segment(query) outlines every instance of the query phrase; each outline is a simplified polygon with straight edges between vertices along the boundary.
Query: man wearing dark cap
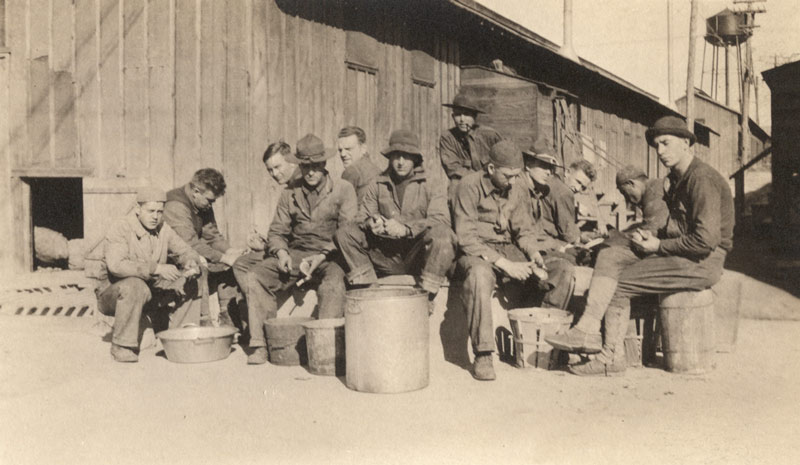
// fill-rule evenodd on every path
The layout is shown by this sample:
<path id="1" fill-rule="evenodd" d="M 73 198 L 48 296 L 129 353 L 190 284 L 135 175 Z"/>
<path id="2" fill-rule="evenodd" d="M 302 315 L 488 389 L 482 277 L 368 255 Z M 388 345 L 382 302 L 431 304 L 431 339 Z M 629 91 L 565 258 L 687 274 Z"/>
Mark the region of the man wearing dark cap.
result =
<path id="1" fill-rule="evenodd" d="M 667 190 L 665 184 L 666 178 L 649 179 L 642 169 L 628 165 L 618 171 L 616 177 L 616 185 L 629 206 L 640 209 L 642 216 L 642 222 L 627 227 L 631 231 L 638 229 L 647 230 L 654 234 L 658 234 L 658 230 L 665 226 L 669 213 L 664 197 Z"/>
<path id="2" fill-rule="evenodd" d="M 428 292 L 430 303 L 436 295 L 455 257 L 455 236 L 452 231 L 444 186 L 428 182 L 422 163 L 423 159 L 417 135 L 407 130 L 397 130 L 391 134 L 388 147 L 381 152 L 389 161 L 389 167 L 368 186 L 354 223 L 338 230 L 336 234 L 337 243 L 348 266 L 347 279 L 351 285 L 365 285 L 375 282 L 378 275 L 417 274 L 419 286 Z"/>
<path id="3" fill-rule="evenodd" d="M 576 222 L 574 193 L 555 173 L 556 168 L 563 168 L 553 155 L 552 144 L 543 139 L 538 139 L 529 150 L 523 151 L 528 189 L 530 193 L 532 212 L 538 227 L 543 234 L 540 238 L 542 242 L 541 247 L 552 250 L 556 250 L 568 244 L 577 244 L 580 240 L 580 230 Z"/>
<path id="4" fill-rule="evenodd" d="M 145 187 L 138 190 L 135 207 L 131 213 L 111 224 L 104 240 L 103 267 L 98 277 L 101 281 L 96 291 L 98 299 L 98 309 L 103 315 L 114 316 L 111 351 L 113 358 L 119 362 L 137 362 L 139 346 L 144 329 L 141 325 L 145 313 L 157 322 L 164 316 L 155 313 L 168 311 L 168 304 L 174 303 L 174 309 L 169 316 L 169 327 L 179 327 L 187 323 L 200 324 L 199 306 L 191 305 L 191 299 L 197 295 L 196 280 L 186 280 L 199 273 L 200 256 L 167 225 L 163 223 L 164 205 L 167 196 L 163 190 L 153 187 Z M 167 261 L 168 255 L 176 258 L 183 271 Z"/>
<path id="5" fill-rule="evenodd" d="M 210 289 L 216 290 L 219 299 L 220 315 L 202 315 L 204 324 L 215 325 L 233 325 L 229 312 L 229 304 L 233 304 L 232 314 L 238 318 L 237 304 L 238 288 L 232 269 L 234 263 L 244 252 L 244 248 L 233 248 L 218 229 L 213 209 L 214 202 L 224 195 L 226 187 L 225 179 L 220 172 L 212 168 L 205 168 L 195 172 L 189 183 L 167 192 L 167 201 L 164 208 L 164 221 L 208 263 L 209 273 L 208 277 Z"/>
<path id="6" fill-rule="evenodd" d="M 439 145 L 440 157 L 445 172 L 450 181 L 450 199 L 454 195 L 458 180 L 472 172 L 482 171 L 489 159 L 489 153 L 492 146 L 502 139 L 499 133 L 490 127 L 476 124 L 477 115 L 484 112 L 474 97 L 462 90 L 455 97 L 452 103 L 442 105 L 452 109 L 452 116 L 455 126 L 441 136 Z"/>
<path id="7" fill-rule="evenodd" d="M 317 283 L 318 315 L 319 319 L 340 317 L 343 313 L 345 288 L 344 275 L 333 240 L 334 232 L 353 218 L 357 210 L 355 190 L 350 183 L 339 179 L 333 180 L 326 169 L 326 162 L 334 153 L 325 149 L 321 139 L 309 133 L 297 143 L 295 156 L 288 160 L 300 166 L 301 177 L 291 182 L 282 193 L 268 234 L 267 245 L 267 258 L 248 272 L 245 290 L 247 294 L 250 338 L 248 364 L 264 364 L 267 358 L 264 322 L 277 316 L 276 293 L 286 290 L 301 280 Z"/>
<path id="8" fill-rule="evenodd" d="M 340 129 L 337 140 L 337 149 L 344 168 L 342 178 L 352 184 L 356 190 L 357 198 L 360 203 L 367 188 L 371 183 L 382 171 L 372 161 L 367 151 L 366 142 L 367 140 L 365 132 L 359 127 L 351 126 Z"/>
<path id="9" fill-rule="evenodd" d="M 630 313 L 630 299 L 635 296 L 666 293 L 676 291 L 707 289 L 720 280 L 726 255 L 733 246 L 734 213 L 732 196 L 726 181 L 718 172 L 694 156 L 691 148 L 696 138 L 681 118 L 669 116 L 660 119 L 646 131 L 646 140 L 656 149 L 660 162 L 671 171 L 668 177 L 669 187 L 665 197 L 669 212 L 665 226 L 654 235 L 649 229 L 638 229 L 630 235 L 634 254 L 621 247 L 610 247 L 600 251 L 587 301 L 586 310 L 577 324 L 565 333 L 546 338 L 547 342 L 559 349 L 582 353 L 600 352 L 595 359 L 570 366 L 570 372 L 579 375 L 609 375 L 623 372 L 625 368 L 623 340 Z M 605 314 L 607 319 L 605 338 L 601 342 L 600 323 Z M 609 324 L 608 316 L 614 316 L 615 322 Z"/>
<path id="10" fill-rule="evenodd" d="M 454 201 L 454 218 L 460 256 L 457 261 L 453 281 L 462 283 L 460 293 L 465 310 L 474 355 L 473 376 L 479 380 L 495 380 L 492 357 L 495 347 L 491 307 L 491 295 L 497 283 L 509 300 L 530 296 L 532 289 L 551 289 L 552 285 L 548 284 L 543 260 L 536 246 L 536 234 L 525 186 L 516 182 L 523 169 L 522 152 L 510 141 L 500 141 L 491 148 L 490 157 L 482 171 L 467 175 L 460 182 Z"/>

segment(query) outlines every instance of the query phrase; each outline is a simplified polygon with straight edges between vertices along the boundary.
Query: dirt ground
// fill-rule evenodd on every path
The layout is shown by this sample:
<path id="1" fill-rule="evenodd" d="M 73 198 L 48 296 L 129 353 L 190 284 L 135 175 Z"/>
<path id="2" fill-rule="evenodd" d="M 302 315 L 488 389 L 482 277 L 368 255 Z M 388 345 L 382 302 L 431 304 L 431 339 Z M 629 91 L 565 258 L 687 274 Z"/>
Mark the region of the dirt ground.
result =
<path id="1" fill-rule="evenodd" d="M 716 370 L 702 376 L 674 375 L 657 368 L 630 368 L 622 378 L 579 378 L 562 372 L 521 369 L 497 362 L 498 381 L 477 383 L 462 366 L 445 360 L 439 334 L 442 315 L 435 314 L 431 321 L 430 385 L 421 391 L 391 395 L 364 394 L 347 389 L 342 378 L 314 376 L 302 367 L 248 366 L 239 347 L 224 361 L 194 365 L 174 364 L 151 350 L 143 351 L 138 364 L 114 363 L 93 319 L 43 316 L 0 316 L 0 464 L 239 464 L 262 463 L 477 464 L 795 464 L 800 462 L 800 337 L 800 321 L 741 320 L 736 352 L 716 355 Z M 785 291 L 780 299 L 770 299 L 782 291 L 744 277 L 749 285 L 745 301 L 744 314 L 796 315 L 800 301 Z"/>

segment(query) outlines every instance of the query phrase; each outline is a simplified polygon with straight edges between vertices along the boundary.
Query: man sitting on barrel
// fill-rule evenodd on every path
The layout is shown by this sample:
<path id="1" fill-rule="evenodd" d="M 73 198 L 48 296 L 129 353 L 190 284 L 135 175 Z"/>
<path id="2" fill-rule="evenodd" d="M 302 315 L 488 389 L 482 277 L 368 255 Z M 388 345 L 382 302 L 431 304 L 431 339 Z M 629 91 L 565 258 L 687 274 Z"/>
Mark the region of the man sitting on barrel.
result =
<path id="1" fill-rule="evenodd" d="M 169 327 L 179 327 L 185 324 L 200 324 L 200 307 L 192 304 L 192 299 L 197 296 L 198 288 L 196 279 L 190 279 L 198 274 L 202 258 L 163 221 L 166 192 L 154 187 L 139 188 L 133 212 L 111 224 L 104 242 L 103 266 L 98 277 L 101 282 L 96 291 L 98 299 L 98 309 L 103 315 L 114 316 L 111 351 L 113 358 L 119 362 L 136 362 L 143 330 L 141 323 L 145 321 L 143 312 L 147 312 L 157 332 L 162 319 L 169 313 Z M 168 255 L 176 257 L 182 271 L 172 264 L 167 263 Z"/>
<path id="2" fill-rule="evenodd" d="M 247 276 L 248 321 L 250 334 L 248 364 L 262 364 L 266 362 L 267 356 L 264 324 L 267 319 L 277 317 L 277 292 L 288 289 L 302 279 L 320 283 L 317 289 L 319 318 L 335 318 L 343 315 L 345 297 L 344 272 L 339 264 L 338 255 L 333 239 L 335 231 L 354 218 L 356 211 L 356 192 L 349 182 L 331 177 L 326 168 L 326 162 L 335 153 L 325 150 L 322 140 L 309 133 L 296 144 L 296 156 L 288 160 L 299 165 L 302 177 L 292 181 L 282 193 L 268 233 L 267 246 L 267 259 L 251 268 Z"/>
<path id="3" fill-rule="evenodd" d="M 660 119 L 646 133 L 647 142 L 656 149 L 661 163 L 670 170 L 666 198 L 669 214 L 666 225 L 655 234 L 648 229 L 638 229 L 631 234 L 632 247 L 609 247 L 599 252 L 585 311 L 577 324 L 563 334 L 546 337 L 547 342 L 559 349 L 580 353 L 599 353 L 596 358 L 570 366 L 569 371 L 577 375 L 607 375 L 623 372 L 626 366 L 623 343 L 630 312 L 630 299 L 635 296 L 666 293 L 674 291 L 707 289 L 720 280 L 726 255 L 733 246 L 734 211 L 732 197 L 727 182 L 717 171 L 694 156 L 692 147 L 696 137 L 679 117 L 668 116 Z M 601 341 L 600 322 L 605 315 L 605 346 Z"/>
<path id="4" fill-rule="evenodd" d="M 422 164 L 423 156 L 420 150 L 418 137 L 409 130 L 397 130 L 391 134 L 388 147 L 381 152 L 389 161 L 389 167 L 367 187 L 357 216 L 354 223 L 338 230 L 336 234 L 337 243 L 349 269 L 347 277 L 350 285 L 366 285 L 376 282 L 378 274 L 393 275 L 410 273 L 418 276 L 418 285 L 427 292 L 432 303 L 455 257 L 455 237 L 451 229 L 445 189 L 443 184 L 429 182 Z"/>
<path id="5" fill-rule="evenodd" d="M 463 282 L 460 294 L 466 314 L 474 356 L 473 377 L 479 380 L 494 380 L 495 376 L 492 359 L 495 346 L 491 301 L 496 282 L 501 288 L 506 298 L 515 302 L 530 295 L 532 290 L 550 290 L 543 296 L 544 305 L 558 307 L 562 302 L 556 297 L 568 283 L 548 281 L 545 264 L 537 248 L 536 232 L 524 183 L 515 183 L 523 170 L 523 155 L 513 142 L 504 140 L 492 146 L 488 162 L 483 170 L 466 176 L 460 181 L 454 201 L 455 230 L 461 255 L 456 264 L 454 280 Z M 566 276 L 557 269 L 552 269 L 554 276 Z M 565 261 L 557 261 L 554 266 L 560 266 Z"/>

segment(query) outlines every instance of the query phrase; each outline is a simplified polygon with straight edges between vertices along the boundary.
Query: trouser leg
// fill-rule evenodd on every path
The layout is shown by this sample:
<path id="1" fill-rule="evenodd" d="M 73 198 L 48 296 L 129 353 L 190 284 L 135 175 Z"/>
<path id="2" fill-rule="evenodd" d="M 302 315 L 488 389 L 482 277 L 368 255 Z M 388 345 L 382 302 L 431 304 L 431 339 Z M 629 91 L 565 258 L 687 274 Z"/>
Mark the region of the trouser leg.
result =
<path id="1" fill-rule="evenodd" d="M 562 258 L 549 258 L 545 262 L 548 274 L 548 278 L 545 282 L 547 286 L 551 289 L 546 292 L 543 298 L 543 306 L 553 308 L 566 309 L 573 292 L 575 275 L 574 265 L 568 261 Z"/>
<path id="2" fill-rule="evenodd" d="M 150 301 L 152 294 L 148 284 L 140 278 L 130 277 L 121 280 L 111 285 L 98 296 L 98 309 L 102 314 L 115 316 L 112 335 L 112 342 L 117 345 L 134 348 L 139 348 L 139 329 L 145 304 Z"/>
<path id="3" fill-rule="evenodd" d="M 271 319 L 277 317 L 277 302 L 276 293 L 287 285 L 287 277 L 283 277 L 279 274 L 277 258 L 271 257 L 252 267 L 247 274 L 246 282 L 248 303 L 248 319 L 250 338 L 249 347 L 266 347 L 264 324 L 267 319 Z"/>
<path id="4" fill-rule="evenodd" d="M 445 276 L 455 259 L 456 247 L 456 239 L 452 229 L 443 225 L 435 225 L 425 231 L 419 241 L 419 251 L 422 255 L 423 260 L 420 278 L 420 285 L 423 289 L 431 294 L 436 294 L 445 280 Z"/>
<path id="5" fill-rule="evenodd" d="M 353 224 L 349 224 L 338 229 L 335 234 L 335 241 L 340 251 L 348 270 L 347 279 L 350 284 L 369 284 L 377 281 L 377 276 L 370 255 L 369 250 L 370 246 L 368 242 L 366 233 L 357 225 Z"/>
<path id="6" fill-rule="evenodd" d="M 474 353 L 487 352 L 493 352 L 495 348 L 491 303 L 491 298 L 496 282 L 495 274 L 491 264 L 480 258 L 464 256 L 458 260 L 456 268 L 456 280 L 462 280 L 462 287 L 460 291 L 462 302 L 466 315 L 472 346 Z"/>
<path id="7" fill-rule="evenodd" d="M 319 277 L 320 283 L 317 290 L 318 304 L 318 319 L 335 318 L 339 318 L 344 316 L 345 295 L 345 287 L 344 283 L 345 275 L 344 271 L 340 265 L 335 261 L 325 261 L 320 265 L 315 273 L 319 273 Z"/>
<path id="8" fill-rule="evenodd" d="M 600 323 L 604 316 L 617 287 L 618 279 L 623 269 L 642 260 L 627 246 L 612 246 L 601 249 L 597 257 L 595 268 L 587 295 L 587 303 L 584 312 L 576 325 L 582 331 L 592 334 L 599 332 L 600 328 Z"/>
<path id="9" fill-rule="evenodd" d="M 604 318 L 604 328 L 603 347 L 597 358 L 604 363 L 625 366 L 626 362 L 625 358 L 624 341 L 626 336 L 630 318 L 630 299 L 622 299 L 609 306 Z"/>

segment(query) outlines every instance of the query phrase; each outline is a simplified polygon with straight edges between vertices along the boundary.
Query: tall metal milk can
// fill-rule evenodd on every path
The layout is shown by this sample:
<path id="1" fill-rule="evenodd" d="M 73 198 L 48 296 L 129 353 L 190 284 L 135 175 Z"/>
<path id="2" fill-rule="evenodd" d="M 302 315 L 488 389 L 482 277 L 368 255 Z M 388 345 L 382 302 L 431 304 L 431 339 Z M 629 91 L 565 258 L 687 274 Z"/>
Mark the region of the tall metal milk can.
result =
<path id="1" fill-rule="evenodd" d="M 346 386 L 356 391 L 376 393 L 397 393 L 422 389 L 429 384 L 429 323 L 427 295 L 424 291 L 408 288 L 368 288 L 348 291 L 346 296 L 345 319 Z"/>

